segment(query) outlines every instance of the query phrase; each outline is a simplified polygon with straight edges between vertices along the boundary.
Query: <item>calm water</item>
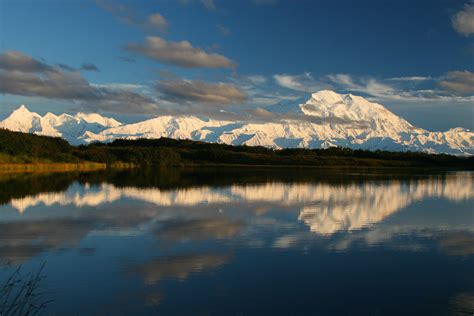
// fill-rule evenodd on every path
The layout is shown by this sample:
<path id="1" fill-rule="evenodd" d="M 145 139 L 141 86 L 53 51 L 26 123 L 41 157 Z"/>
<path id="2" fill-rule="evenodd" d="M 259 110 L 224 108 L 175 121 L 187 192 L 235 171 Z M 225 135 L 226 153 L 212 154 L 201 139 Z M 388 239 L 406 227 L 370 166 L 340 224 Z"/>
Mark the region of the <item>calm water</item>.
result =
<path id="1" fill-rule="evenodd" d="M 205 170 L 198 171 L 188 170 L 158 170 L 80 174 L 32 175 L 0 175 L 0 259 L 3 263 L 0 273 L 0 289 L 19 266 L 17 278 L 25 280 L 38 271 L 43 278 L 37 284 L 41 302 L 49 301 L 41 313 L 54 315 L 79 314 L 212 314 L 216 315 L 251 314 L 385 315 L 390 314 L 474 314 L 474 173 L 456 172 L 431 174 L 391 172 L 379 173 L 264 170 Z"/>

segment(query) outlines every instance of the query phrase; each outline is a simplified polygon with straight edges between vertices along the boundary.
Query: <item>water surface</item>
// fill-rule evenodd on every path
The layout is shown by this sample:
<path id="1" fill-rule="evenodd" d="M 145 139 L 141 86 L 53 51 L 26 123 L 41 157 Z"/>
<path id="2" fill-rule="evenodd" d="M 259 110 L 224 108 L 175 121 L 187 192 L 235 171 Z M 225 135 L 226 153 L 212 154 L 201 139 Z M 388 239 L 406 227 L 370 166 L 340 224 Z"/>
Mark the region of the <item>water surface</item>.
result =
<path id="1" fill-rule="evenodd" d="M 375 314 L 420 314 L 441 315 L 474 312 L 474 172 L 452 172 L 432 173 L 387 171 L 382 172 L 250 169 L 148 170 L 42 175 L 0 175 L 0 246 L 0 287 L 19 266 L 22 278 L 44 266 L 39 284 L 43 301 L 49 301 L 41 311 L 45 314 L 259 314 Z"/>

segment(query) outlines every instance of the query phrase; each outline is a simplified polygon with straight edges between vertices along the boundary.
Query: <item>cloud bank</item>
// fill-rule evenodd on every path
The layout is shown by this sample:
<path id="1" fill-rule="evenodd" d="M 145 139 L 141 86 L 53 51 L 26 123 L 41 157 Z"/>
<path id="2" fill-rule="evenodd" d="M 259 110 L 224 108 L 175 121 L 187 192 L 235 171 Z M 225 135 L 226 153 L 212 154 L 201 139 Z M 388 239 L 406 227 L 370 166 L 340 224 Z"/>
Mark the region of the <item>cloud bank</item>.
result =
<path id="1" fill-rule="evenodd" d="M 143 112 L 150 112 L 158 109 L 155 101 L 148 97 L 132 91 L 124 89 L 113 89 L 100 87 L 92 85 L 83 77 L 79 71 L 71 71 L 62 67 L 54 67 L 41 62 L 29 56 L 17 51 L 8 51 L 0 55 L 0 93 L 34 97 L 40 97 L 52 99 L 68 100 L 79 103 L 80 106 L 96 110 L 100 109 L 109 111 L 130 113 Z M 93 64 L 83 64 L 81 68 L 97 69 Z"/>
<path id="2" fill-rule="evenodd" d="M 125 48 L 130 52 L 145 56 L 151 59 L 164 63 L 187 68 L 231 68 L 235 67 L 234 62 L 222 55 L 206 52 L 202 49 L 191 46 L 193 45 L 188 41 L 182 41 L 178 42 L 168 41 L 162 38 L 155 36 L 147 36 L 145 42 L 140 44 L 132 43 L 128 44 Z"/>
<path id="3" fill-rule="evenodd" d="M 452 71 L 447 73 L 445 80 L 439 82 L 439 86 L 452 93 L 458 95 L 468 95 L 474 93 L 474 73 L 469 71 Z"/>
<path id="4" fill-rule="evenodd" d="M 291 90 L 302 92 L 311 93 L 323 89 L 332 89 L 339 92 L 344 91 L 359 93 L 373 100 L 385 101 L 390 100 L 412 102 L 451 101 L 456 102 L 474 101 L 474 74 L 466 70 L 464 71 L 451 71 L 444 75 L 438 77 L 414 76 L 387 78 L 377 78 L 369 76 L 355 76 L 348 74 L 341 73 L 324 75 L 319 77 L 314 77 L 309 73 L 305 73 L 297 75 L 281 74 L 274 75 L 273 78 L 278 86 Z"/>
<path id="5" fill-rule="evenodd" d="M 0 69 L 8 70 L 12 70 L 30 73 L 47 71 L 51 71 L 52 67 L 48 65 L 18 51 L 7 51 L 0 55 Z"/>
<path id="6" fill-rule="evenodd" d="M 220 82 L 218 83 L 211 83 L 200 81 L 196 81 L 181 79 L 174 79 L 172 80 L 164 80 L 157 83 L 156 89 L 164 99 L 174 102 L 199 103 L 222 105 L 241 103 L 245 101 L 247 96 L 244 92 L 235 85 Z"/>

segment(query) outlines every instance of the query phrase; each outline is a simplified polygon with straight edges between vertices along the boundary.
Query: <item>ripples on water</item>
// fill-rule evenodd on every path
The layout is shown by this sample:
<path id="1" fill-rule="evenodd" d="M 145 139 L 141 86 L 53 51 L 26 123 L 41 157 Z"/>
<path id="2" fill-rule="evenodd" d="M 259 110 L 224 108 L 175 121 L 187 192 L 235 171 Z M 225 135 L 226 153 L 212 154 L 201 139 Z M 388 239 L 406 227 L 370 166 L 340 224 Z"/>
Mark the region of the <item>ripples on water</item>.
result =
<path id="1" fill-rule="evenodd" d="M 24 273 L 33 272 L 44 262 L 42 290 L 53 301 L 42 311 L 47 314 L 63 314 L 73 311 L 83 313 L 184 314 L 208 313 L 281 314 L 422 314 L 472 313 L 474 293 L 474 173 L 466 172 L 437 174 L 331 173 L 303 170 L 288 171 L 254 170 L 239 171 L 206 169 L 198 172 L 189 170 L 116 172 L 83 174 L 30 175 L 1 175 L 0 181 L 0 261 L 8 263 L 0 272 L 2 282 L 20 265 Z"/>

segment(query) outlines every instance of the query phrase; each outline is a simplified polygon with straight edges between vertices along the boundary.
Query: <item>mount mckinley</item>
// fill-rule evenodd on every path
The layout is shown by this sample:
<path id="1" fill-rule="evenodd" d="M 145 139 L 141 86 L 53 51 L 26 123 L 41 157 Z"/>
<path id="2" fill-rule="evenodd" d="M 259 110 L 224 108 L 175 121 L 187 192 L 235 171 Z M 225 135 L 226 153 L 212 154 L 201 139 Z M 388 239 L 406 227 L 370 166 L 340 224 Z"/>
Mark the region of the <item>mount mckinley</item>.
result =
<path id="1" fill-rule="evenodd" d="M 107 142 L 119 138 L 135 139 L 140 138 L 156 138 L 165 137 L 179 139 L 188 139 L 237 145 L 262 146 L 274 148 L 323 148 L 338 146 L 356 149 L 400 151 L 421 151 L 431 153 L 443 153 L 457 155 L 474 155 L 474 132 L 463 128 L 454 128 L 444 132 L 432 132 L 416 127 L 379 104 L 370 102 L 362 97 L 349 94 L 338 94 L 326 89 L 312 94 L 311 98 L 296 109 L 287 118 L 265 122 L 250 122 L 206 119 L 195 116 L 160 116 L 137 123 L 123 124 L 114 119 L 95 114 L 78 113 L 74 115 L 65 114 L 57 115 L 49 113 L 43 116 L 30 111 L 23 105 L 11 113 L 7 118 L 0 122 L 0 128 L 49 136 L 62 137 L 74 145 L 85 144 L 97 141 Z"/>

